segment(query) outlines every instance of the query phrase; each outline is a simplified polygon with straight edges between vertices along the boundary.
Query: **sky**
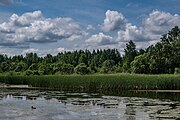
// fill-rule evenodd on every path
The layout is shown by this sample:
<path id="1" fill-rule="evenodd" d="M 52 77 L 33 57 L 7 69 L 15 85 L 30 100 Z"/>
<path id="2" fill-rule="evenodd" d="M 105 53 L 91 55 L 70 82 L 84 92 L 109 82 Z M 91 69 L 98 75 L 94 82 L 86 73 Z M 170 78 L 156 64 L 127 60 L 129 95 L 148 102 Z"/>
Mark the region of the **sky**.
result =
<path id="1" fill-rule="evenodd" d="M 123 55 L 123 51 L 127 42 L 131 40 L 135 42 L 137 49 L 145 48 L 158 42 L 163 34 L 167 33 L 173 26 L 180 26 L 180 0 L 0 0 L 0 54 L 6 54 L 10 56 L 22 54 L 23 55 L 30 52 L 35 52 L 42 56 L 49 54 L 55 55 L 59 52 L 72 51 L 81 49 L 85 50 L 117 48 Z"/>

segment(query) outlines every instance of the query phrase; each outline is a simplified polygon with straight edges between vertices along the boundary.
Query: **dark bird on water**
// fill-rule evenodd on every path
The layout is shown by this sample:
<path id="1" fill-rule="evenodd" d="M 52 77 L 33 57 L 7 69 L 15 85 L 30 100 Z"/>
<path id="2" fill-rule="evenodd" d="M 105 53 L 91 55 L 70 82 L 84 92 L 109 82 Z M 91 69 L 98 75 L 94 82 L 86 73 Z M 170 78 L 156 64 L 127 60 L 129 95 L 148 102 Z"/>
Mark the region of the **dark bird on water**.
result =
<path id="1" fill-rule="evenodd" d="M 32 106 L 31 105 L 31 109 L 36 109 L 36 107 Z"/>

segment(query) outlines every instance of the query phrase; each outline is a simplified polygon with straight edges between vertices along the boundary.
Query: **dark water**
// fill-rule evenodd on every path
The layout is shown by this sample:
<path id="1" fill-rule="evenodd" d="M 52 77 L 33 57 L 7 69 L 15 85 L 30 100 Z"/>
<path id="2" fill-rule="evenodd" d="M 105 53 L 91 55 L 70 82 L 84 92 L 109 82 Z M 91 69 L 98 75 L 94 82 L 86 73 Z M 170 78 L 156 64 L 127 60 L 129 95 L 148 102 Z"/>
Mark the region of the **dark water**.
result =
<path id="1" fill-rule="evenodd" d="M 163 93 L 133 92 L 129 92 L 125 91 L 117 94 L 109 93 L 101 94 L 103 93 L 68 93 L 57 91 L 50 91 L 28 90 L 10 90 L 4 89 L 0 91 L 0 120 L 48 120 L 71 119 L 77 119 L 77 120 L 81 119 L 104 120 L 114 120 L 118 119 L 123 120 L 156 120 L 170 119 L 175 120 L 180 118 L 180 110 L 179 93 Z"/>

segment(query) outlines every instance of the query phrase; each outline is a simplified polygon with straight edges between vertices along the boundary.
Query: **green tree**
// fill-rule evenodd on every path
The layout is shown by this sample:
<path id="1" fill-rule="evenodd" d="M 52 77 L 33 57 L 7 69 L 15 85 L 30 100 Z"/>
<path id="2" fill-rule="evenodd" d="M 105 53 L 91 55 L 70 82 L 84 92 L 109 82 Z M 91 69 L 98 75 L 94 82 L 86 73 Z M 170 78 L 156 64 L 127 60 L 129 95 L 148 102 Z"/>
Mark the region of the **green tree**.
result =
<path id="1" fill-rule="evenodd" d="M 101 70 L 102 73 L 109 73 L 113 72 L 113 67 L 115 63 L 114 60 L 106 60 L 105 62 L 104 60 Z"/>
<path id="2" fill-rule="evenodd" d="M 15 70 L 15 72 L 22 72 L 26 70 L 27 68 L 27 64 L 23 62 L 19 62 L 16 67 Z"/>
<path id="3" fill-rule="evenodd" d="M 27 53 L 25 57 L 24 56 L 24 60 L 28 66 L 30 66 L 34 63 L 39 63 L 40 61 L 40 59 L 36 53 Z"/>
<path id="4" fill-rule="evenodd" d="M 92 73 L 96 73 L 97 72 L 96 63 L 95 65 L 94 61 L 91 61 L 89 66 L 90 70 Z"/>
<path id="5" fill-rule="evenodd" d="M 38 64 L 36 63 L 32 63 L 30 67 L 29 66 L 29 70 L 38 70 Z"/>
<path id="6" fill-rule="evenodd" d="M 43 75 L 47 75 L 52 74 L 52 69 L 50 65 L 51 64 L 41 64 L 40 63 L 39 68 L 38 70 L 39 74 Z"/>
<path id="7" fill-rule="evenodd" d="M 85 54 L 83 53 L 82 53 L 79 58 L 78 64 L 79 62 L 79 64 L 82 63 L 87 63 L 87 59 Z"/>
<path id="8" fill-rule="evenodd" d="M 55 65 L 54 63 L 53 69 L 53 73 L 58 73 L 56 72 L 61 73 L 62 71 L 63 65 L 66 64 L 62 61 L 57 62 Z"/>
<path id="9" fill-rule="evenodd" d="M 126 48 L 124 50 L 125 53 L 123 63 L 123 67 L 125 71 L 129 71 L 127 70 L 130 69 L 130 64 L 134 59 L 137 55 L 136 46 L 134 42 L 133 41 L 130 41 L 126 44 Z"/>
<path id="10" fill-rule="evenodd" d="M 77 67 L 76 65 L 75 71 L 77 74 L 81 74 L 82 75 L 90 73 L 89 72 L 89 71 L 85 63 L 80 63 Z"/>
<path id="11" fill-rule="evenodd" d="M 62 73 L 65 74 L 72 74 L 74 71 L 74 66 L 70 64 L 63 64 L 62 69 Z"/>
<path id="12" fill-rule="evenodd" d="M 10 64 L 6 62 L 2 62 L 0 65 L 0 71 L 2 72 L 6 72 L 10 70 Z"/>
<path id="13" fill-rule="evenodd" d="M 132 72 L 135 73 L 149 73 L 150 72 L 149 67 L 149 54 L 147 53 L 145 53 L 136 57 L 135 58 L 131 63 Z"/>
<path id="14" fill-rule="evenodd" d="M 48 54 L 44 57 L 43 62 L 46 63 L 53 63 L 54 61 L 54 59 L 52 55 L 50 54 Z"/>

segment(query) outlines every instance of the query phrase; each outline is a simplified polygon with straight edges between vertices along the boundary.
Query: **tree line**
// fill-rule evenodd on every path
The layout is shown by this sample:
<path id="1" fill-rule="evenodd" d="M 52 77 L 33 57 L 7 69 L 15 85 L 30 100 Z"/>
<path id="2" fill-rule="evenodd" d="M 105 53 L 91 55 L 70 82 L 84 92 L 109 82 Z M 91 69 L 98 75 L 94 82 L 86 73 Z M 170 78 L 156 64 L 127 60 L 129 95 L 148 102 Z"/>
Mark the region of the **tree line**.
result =
<path id="1" fill-rule="evenodd" d="M 162 35 L 160 42 L 159 42 L 154 45 L 149 46 L 148 48 L 144 49 L 137 50 L 134 42 L 130 40 L 126 45 L 124 50 L 124 54 L 122 56 L 117 49 L 99 49 L 91 51 L 87 50 L 66 51 L 58 54 L 54 56 L 48 53 L 45 57 L 40 57 L 35 53 L 27 53 L 25 56 L 21 55 L 9 56 L 1 54 L 0 57 L 0 73 L 4 74 L 4 73 L 20 75 L 43 75 L 66 74 L 72 74 L 74 73 L 79 74 L 102 73 L 128 73 L 151 74 L 169 74 L 180 73 L 180 29 L 176 26 L 170 30 L 167 34 Z"/>

